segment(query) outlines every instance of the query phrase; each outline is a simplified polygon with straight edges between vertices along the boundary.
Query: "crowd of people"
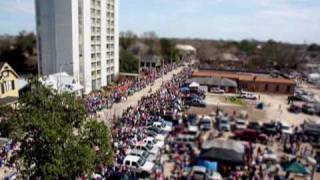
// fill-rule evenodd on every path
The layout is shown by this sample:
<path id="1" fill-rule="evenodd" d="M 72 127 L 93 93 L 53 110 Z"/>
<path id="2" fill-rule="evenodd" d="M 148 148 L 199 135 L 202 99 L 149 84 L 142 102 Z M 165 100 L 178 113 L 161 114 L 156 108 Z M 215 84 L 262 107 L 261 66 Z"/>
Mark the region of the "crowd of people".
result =
<path id="1" fill-rule="evenodd" d="M 115 123 L 111 129 L 112 141 L 112 145 L 116 156 L 114 165 L 100 167 L 94 175 L 94 179 L 138 179 L 138 174 L 132 168 L 125 165 L 124 160 L 132 148 L 139 142 L 149 136 L 148 131 L 151 122 L 158 121 L 169 115 L 178 122 L 178 125 L 173 125 L 177 130 L 179 125 L 183 125 L 185 129 L 188 125 L 187 115 L 183 99 L 187 95 L 180 91 L 187 79 L 191 77 L 192 71 L 192 67 L 185 67 L 181 72 L 177 74 L 169 81 L 162 84 L 159 90 L 150 95 L 144 96 L 135 107 L 129 107 Z M 306 157 L 313 157 L 317 159 L 315 150 L 311 145 L 313 139 L 303 134 L 301 127 L 295 127 L 292 134 L 287 134 L 279 132 L 272 135 L 268 135 L 267 144 L 257 144 L 253 142 L 245 142 L 245 162 L 243 165 L 231 166 L 220 164 L 218 172 L 226 179 L 234 180 L 241 179 L 252 179 L 256 180 L 273 179 L 279 180 L 292 178 L 283 165 L 296 162 L 303 165 L 307 171 L 313 168 L 306 161 Z M 200 135 L 194 141 L 192 145 L 188 144 L 180 144 L 175 142 L 177 137 L 174 129 L 165 140 L 165 147 L 160 149 L 160 153 L 154 162 L 156 168 L 149 178 L 162 180 L 165 179 L 192 179 L 190 175 L 191 169 L 199 160 L 199 154 L 201 150 L 201 145 L 204 141 L 201 136 L 205 133 L 200 130 Z M 206 140 L 223 138 L 228 139 L 232 139 L 232 133 L 226 133 L 213 128 L 217 133 L 213 135 L 210 134 Z M 169 173 L 165 170 L 170 163 L 172 166 Z M 135 86 L 126 82 L 131 87 Z M 238 114 L 234 111 L 233 116 Z M 146 83 L 152 83 L 152 79 L 150 82 L 146 81 Z M 159 77 L 158 73 L 155 77 Z"/>
<path id="2" fill-rule="evenodd" d="M 84 102 L 87 110 L 89 114 L 95 116 L 99 110 L 100 111 L 106 108 L 112 108 L 113 103 L 118 103 L 122 101 L 126 101 L 129 95 L 130 96 L 151 84 L 158 78 L 165 74 L 182 65 L 181 63 L 174 63 L 172 64 L 167 64 L 163 66 L 163 69 L 155 68 L 143 69 L 141 74 L 144 75 L 140 79 L 138 78 L 134 80 L 125 80 L 121 82 L 118 82 L 116 86 L 112 87 L 112 88 L 108 95 L 103 95 L 102 91 L 94 92 L 84 98 Z"/>
<path id="3" fill-rule="evenodd" d="M 143 130 L 148 126 L 148 122 L 156 120 L 161 118 L 165 111 L 174 111 L 174 103 L 180 95 L 179 87 L 183 84 L 186 79 L 191 76 L 191 68 L 187 67 L 188 68 L 183 69 L 180 73 L 175 75 L 171 81 L 162 84 L 161 88 L 154 93 L 148 96 L 143 97 L 138 103 L 137 107 L 129 107 L 120 119 L 117 121 L 112 130 L 112 141 L 113 147 L 115 151 L 116 156 L 116 160 L 114 165 L 110 167 L 105 167 L 103 172 L 101 172 L 101 176 L 112 179 L 112 178 L 116 179 L 127 178 L 131 179 L 136 178 L 136 174 L 130 171 L 130 169 L 123 165 L 124 158 L 127 154 L 128 149 L 132 147 L 133 143 L 142 140 L 146 135 Z M 160 167 L 160 156 L 157 160 L 158 164 L 158 167 Z"/>

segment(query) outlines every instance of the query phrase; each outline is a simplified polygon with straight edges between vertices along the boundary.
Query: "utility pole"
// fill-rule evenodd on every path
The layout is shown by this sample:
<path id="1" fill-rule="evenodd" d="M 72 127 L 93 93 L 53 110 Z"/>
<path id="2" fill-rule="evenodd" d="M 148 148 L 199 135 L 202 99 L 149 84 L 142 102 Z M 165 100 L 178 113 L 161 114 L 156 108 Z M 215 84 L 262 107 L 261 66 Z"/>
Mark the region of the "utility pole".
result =
<path id="1" fill-rule="evenodd" d="M 164 81 L 164 58 L 162 58 L 162 81 Z"/>
<path id="2" fill-rule="evenodd" d="M 139 59 L 139 63 L 138 63 L 138 82 L 139 82 L 139 84 L 140 84 L 140 71 L 142 71 L 140 70 L 141 68 L 140 66 L 141 66 L 141 58 L 142 58 L 141 53 L 139 52 L 139 58 L 138 59 Z M 139 85 L 140 86 L 140 85 Z"/>

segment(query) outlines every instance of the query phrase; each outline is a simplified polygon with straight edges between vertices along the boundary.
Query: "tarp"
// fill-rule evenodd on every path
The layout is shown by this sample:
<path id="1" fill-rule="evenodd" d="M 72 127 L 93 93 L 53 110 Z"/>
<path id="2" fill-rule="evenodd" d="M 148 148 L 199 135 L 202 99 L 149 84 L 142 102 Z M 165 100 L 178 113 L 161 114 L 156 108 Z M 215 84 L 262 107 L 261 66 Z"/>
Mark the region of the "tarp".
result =
<path id="1" fill-rule="evenodd" d="M 308 174 L 308 172 L 305 167 L 305 166 L 297 162 L 291 162 L 284 164 L 284 167 L 283 167 L 286 172 L 294 173 L 299 174 Z"/>
<path id="2" fill-rule="evenodd" d="M 217 162 L 213 162 L 204 160 L 199 160 L 198 163 L 198 165 L 205 167 L 209 170 L 212 171 L 216 172 L 218 169 L 218 164 Z"/>
<path id="3" fill-rule="evenodd" d="M 235 141 L 231 140 L 224 140 L 219 139 L 211 141 L 202 143 L 202 150 L 200 154 L 200 159 L 204 160 L 215 161 L 219 163 L 233 165 L 244 165 L 245 163 L 245 149 L 244 145 L 240 142 Z"/>

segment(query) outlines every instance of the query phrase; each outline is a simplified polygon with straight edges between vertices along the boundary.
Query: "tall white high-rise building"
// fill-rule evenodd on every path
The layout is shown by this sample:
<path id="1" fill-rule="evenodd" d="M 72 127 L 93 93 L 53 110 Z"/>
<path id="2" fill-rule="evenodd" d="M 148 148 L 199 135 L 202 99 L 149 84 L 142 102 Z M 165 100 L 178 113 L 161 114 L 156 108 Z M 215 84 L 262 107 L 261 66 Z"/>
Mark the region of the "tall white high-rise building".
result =
<path id="1" fill-rule="evenodd" d="M 118 0 L 35 0 L 36 12 L 36 20 L 39 54 L 38 67 L 41 75 L 47 75 L 60 72 L 66 72 L 71 75 L 84 86 L 84 93 L 88 93 L 103 86 L 106 86 L 108 82 L 114 79 L 119 72 L 119 39 L 118 16 Z"/>

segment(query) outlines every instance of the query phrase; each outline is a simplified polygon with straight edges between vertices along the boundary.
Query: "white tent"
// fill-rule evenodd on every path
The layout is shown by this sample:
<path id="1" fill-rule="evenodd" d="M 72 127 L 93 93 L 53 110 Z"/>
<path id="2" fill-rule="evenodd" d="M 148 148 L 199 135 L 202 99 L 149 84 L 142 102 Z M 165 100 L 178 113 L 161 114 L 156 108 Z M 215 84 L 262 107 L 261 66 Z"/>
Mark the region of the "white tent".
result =
<path id="1" fill-rule="evenodd" d="M 191 88 L 198 88 L 200 86 L 199 83 L 193 82 L 188 86 Z"/>
<path id="2" fill-rule="evenodd" d="M 316 81 L 320 80 L 320 74 L 318 73 L 312 73 L 314 74 L 309 74 L 308 76 L 308 80 L 309 82 Z"/>

